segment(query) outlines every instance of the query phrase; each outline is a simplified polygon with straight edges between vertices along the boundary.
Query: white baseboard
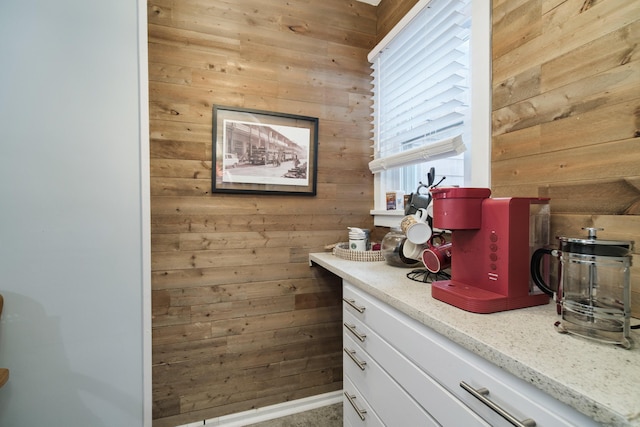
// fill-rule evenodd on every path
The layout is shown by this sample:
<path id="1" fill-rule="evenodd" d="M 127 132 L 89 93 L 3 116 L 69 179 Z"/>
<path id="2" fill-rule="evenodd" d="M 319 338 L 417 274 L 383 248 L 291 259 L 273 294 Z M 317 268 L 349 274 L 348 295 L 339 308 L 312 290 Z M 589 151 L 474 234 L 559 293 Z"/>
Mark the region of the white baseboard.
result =
<path id="1" fill-rule="evenodd" d="M 333 392 L 327 393 L 265 407 L 196 422 L 175 427 L 196 427 L 200 426 L 215 427 L 239 427 L 283 417 L 318 408 L 342 402 L 343 392 L 341 390 Z"/>

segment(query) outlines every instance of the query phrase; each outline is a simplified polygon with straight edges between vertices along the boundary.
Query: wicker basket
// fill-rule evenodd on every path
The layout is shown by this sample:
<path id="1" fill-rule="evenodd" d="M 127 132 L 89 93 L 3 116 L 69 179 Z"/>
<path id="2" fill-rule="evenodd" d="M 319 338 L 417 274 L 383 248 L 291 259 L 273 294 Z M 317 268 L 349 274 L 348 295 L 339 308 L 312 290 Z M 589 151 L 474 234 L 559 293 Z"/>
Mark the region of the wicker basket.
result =
<path id="1" fill-rule="evenodd" d="M 381 251 L 357 251 L 349 249 L 349 243 L 338 243 L 333 249 L 333 254 L 338 257 L 344 259 L 355 261 L 369 262 L 380 261 L 384 261 Z"/>

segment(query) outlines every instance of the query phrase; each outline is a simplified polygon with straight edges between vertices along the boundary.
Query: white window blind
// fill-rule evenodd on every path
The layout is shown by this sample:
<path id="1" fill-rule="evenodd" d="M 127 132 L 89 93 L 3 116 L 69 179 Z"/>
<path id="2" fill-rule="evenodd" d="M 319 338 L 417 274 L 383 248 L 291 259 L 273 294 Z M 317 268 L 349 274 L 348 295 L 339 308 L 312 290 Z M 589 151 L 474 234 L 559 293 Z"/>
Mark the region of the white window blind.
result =
<path id="1" fill-rule="evenodd" d="M 465 170 L 463 153 L 470 138 L 470 64 L 471 0 L 421 0 L 410 13 L 408 22 L 400 22 L 400 31 L 392 30 L 391 40 L 385 39 L 369 56 L 373 71 L 374 131 L 374 159 L 369 166 L 372 172 L 377 174 L 378 195 L 393 190 L 414 191 L 420 180 L 425 181 L 426 171 L 435 165 L 437 175 L 447 177 L 445 185 L 463 185 Z M 376 200 L 376 209 L 381 205 Z"/>

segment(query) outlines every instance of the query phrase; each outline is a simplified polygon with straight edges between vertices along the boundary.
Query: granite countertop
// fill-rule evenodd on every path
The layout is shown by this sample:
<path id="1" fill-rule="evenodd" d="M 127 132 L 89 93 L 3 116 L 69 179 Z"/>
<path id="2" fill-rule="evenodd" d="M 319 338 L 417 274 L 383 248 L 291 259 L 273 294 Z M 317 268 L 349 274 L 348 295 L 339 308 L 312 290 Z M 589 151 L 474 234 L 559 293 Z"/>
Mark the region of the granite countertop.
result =
<path id="1" fill-rule="evenodd" d="M 630 336 L 636 345 L 630 350 L 556 332 L 553 324 L 558 318 L 554 304 L 488 314 L 470 313 L 432 298 L 430 284 L 410 280 L 405 276 L 411 269 L 388 266 L 385 262 L 363 262 L 344 260 L 330 253 L 310 253 L 310 262 L 321 266 L 368 293 L 445 336 L 456 343 L 542 390 L 552 396 L 605 425 L 614 426 L 640 426 L 640 332 L 633 330 Z"/>

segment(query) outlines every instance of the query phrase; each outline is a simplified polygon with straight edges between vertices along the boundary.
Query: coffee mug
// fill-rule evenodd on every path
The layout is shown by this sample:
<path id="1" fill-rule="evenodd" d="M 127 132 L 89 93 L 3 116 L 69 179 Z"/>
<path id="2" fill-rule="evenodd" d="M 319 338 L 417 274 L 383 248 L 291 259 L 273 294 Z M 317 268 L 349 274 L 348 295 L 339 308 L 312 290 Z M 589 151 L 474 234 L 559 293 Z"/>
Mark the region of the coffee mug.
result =
<path id="1" fill-rule="evenodd" d="M 426 209 L 420 209 L 413 215 L 408 215 L 403 218 L 400 225 L 403 232 L 407 237 L 408 240 L 416 244 L 424 244 L 428 242 L 431 237 L 432 231 L 430 227 L 427 223 L 428 214 Z"/>
<path id="2" fill-rule="evenodd" d="M 416 260 L 420 261 L 422 252 L 424 251 L 426 246 L 423 244 L 417 244 L 407 239 L 404 243 L 403 248 L 402 247 L 404 257 L 407 258 Z"/>
<path id="3" fill-rule="evenodd" d="M 408 203 L 405 204 L 405 215 L 410 215 L 414 214 L 421 208 L 427 208 L 430 203 L 431 199 L 430 194 L 411 193 L 409 197 Z"/>
<path id="4" fill-rule="evenodd" d="M 437 273 L 451 266 L 451 253 L 452 243 L 445 243 L 437 246 L 429 244 L 421 254 L 421 259 L 427 270 L 433 273 Z"/>

